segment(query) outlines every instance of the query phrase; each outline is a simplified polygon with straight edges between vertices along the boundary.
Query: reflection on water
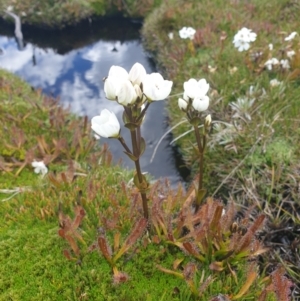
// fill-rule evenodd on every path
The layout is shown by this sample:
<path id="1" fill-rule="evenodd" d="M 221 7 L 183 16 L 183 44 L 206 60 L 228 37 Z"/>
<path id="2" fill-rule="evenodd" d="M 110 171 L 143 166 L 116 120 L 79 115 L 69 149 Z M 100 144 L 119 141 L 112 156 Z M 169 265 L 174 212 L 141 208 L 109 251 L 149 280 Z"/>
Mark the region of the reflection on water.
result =
<path id="1" fill-rule="evenodd" d="M 72 30 L 69 28 L 63 31 L 57 31 L 57 40 L 53 32 L 36 32 L 36 41 L 34 31 L 25 27 L 23 34 L 26 45 L 23 50 L 19 51 L 14 37 L 8 36 L 9 28 L 4 33 L 0 32 L 0 48 L 3 52 L 0 56 L 0 67 L 17 74 L 34 87 L 42 89 L 44 93 L 58 97 L 64 106 L 69 106 L 72 112 L 82 116 L 86 115 L 90 118 L 100 113 L 102 109 L 106 108 L 114 112 L 120 121 L 123 108 L 115 102 L 106 100 L 103 89 L 103 77 L 107 76 L 109 69 L 112 65 L 119 65 L 129 70 L 134 63 L 138 62 L 145 66 L 148 73 L 155 71 L 142 47 L 138 34 L 140 24 L 127 23 L 120 27 L 115 21 L 107 25 L 101 21 L 100 24 L 83 24 Z M 182 180 L 174 159 L 174 151 L 169 145 L 169 140 L 165 140 L 159 147 L 157 154 L 151 164 L 150 159 L 154 149 L 159 139 L 168 128 L 166 121 L 164 106 L 164 100 L 151 105 L 142 128 L 142 132 L 147 144 L 147 148 L 141 160 L 142 170 L 148 172 L 157 178 L 162 177 L 168 177 L 173 184 Z M 133 168 L 133 163 L 123 154 L 123 150 L 119 142 L 112 139 L 101 139 L 100 143 L 108 142 L 116 162 L 121 157 L 125 166 Z M 130 135 L 126 129 L 122 129 L 122 134 L 127 142 Z M 116 36 L 119 30 L 120 37 Z"/>

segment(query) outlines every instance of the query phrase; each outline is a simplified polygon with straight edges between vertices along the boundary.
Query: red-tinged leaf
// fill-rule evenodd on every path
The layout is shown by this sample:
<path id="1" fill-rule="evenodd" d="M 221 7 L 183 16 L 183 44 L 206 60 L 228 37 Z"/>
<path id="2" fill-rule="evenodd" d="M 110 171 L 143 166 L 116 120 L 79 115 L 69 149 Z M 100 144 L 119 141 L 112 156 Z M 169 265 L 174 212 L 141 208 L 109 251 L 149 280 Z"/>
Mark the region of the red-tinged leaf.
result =
<path id="1" fill-rule="evenodd" d="M 211 231 L 212 230 L 218 230 L 219 227 L 218 226 L 221 219 L 223 208 L 223 206 L 219 205 L 218 205 L 216 209 L 212 218 L 212 220 L 210 224 Z"/>
<path id="2" fill-rule="evenodd" d="M 125 282 L 129 280 L 129 275 L 126 273 L 118 271 L 116 267 L 114 267 L 113 270 L 113 284 L 117 285 Z"/>
<path id="3" fill-rule="evenodd" d="M 132 231 L 129 236 L 126 240 L 123 245 L 120 249 L 118 253 L 114 256 L 113 261 L 115 262 L 126 252 L 130 249 L 137 240 L 137 239 L 141 237 L 147 226 L 148 220 L 145 218 L 141 218 L 135 225 L 134 229 Z"/>
<path id="4" fill-rule="evenodd" d="M 75 240 L 72 236 L 68 235 L 66 235 L 65 238 L 69 243 L 72 249 L 77 256 L 79 256 L 80 252 L 79 248 Z"/>
<path id="5" fill-rule="evenodd" d="M 65 173 L 63 171 L 61 174 L 61 178 L 64 183 L 64 184 L 68 184 L 68 180 Z"/>
<path id="6" fill-rule="evenodd" d="M 182 245 L 185 251 L 189 254 L 195 257 L 201 261 L 204 261 L 204 257 L 198 252 L 195 245 L 194 245 L 190 242 L 183 242 Z"/>
<path id="7" fill-rule="evenodd" d="M 120 243 L 120 238 L 121 234 L 120 232 L 116 232 L 114 236 L 114 252 L 115 252 L 119 249 Z"/>
<path id="8" fill-rule="evenodd" d="M 293 285 L 293 283 L 285 276 L 284 275 L 284 269 L 282 268 L 278 268 L 271 274 L 272 282 L 277 298 L 278 301 L 286 301 L 290 300 L 291 288 Z"/>
<path id="9" fill-rule="evenodd" d="M 209 266 L 210 270 L 214 271 L 218 271 L 219 272 L 223 270 L 224 269 L 223 262 L 219 262 L 215 261 L 216 262 L 212 262 Z"/>
<path id="10" fill-rule="evenodd" d="M 238 293 L 238 294 L 233 297 L 232 296 L 232 300 L 236 300 L 241 298 L 244 294 L 245 295 L 256 278 L 257 277 L 257 273 L 255 271 L 251 271 L 248 275 L 247 279 L 245 283 L 242 287 Z M 282 301 L 284 301 L 283 299 Z"/>
<path id="11" fill-rule="evenodd" d="M 77 229 L 82 221 L 83 217 L 84 219 L 85 214 L 85 210 L 80 206 L 76 206 L 75 210 L 75 214 L 76 214 L 74 222 L 72 224 L 72 229 L 73 231 Z"/>
<path id="12" fill-rule="evenodd" d="M 59 237 L 60 236 L 62 236 L 60 237 L 65 238 L 65 230 L 61 228 L 61 229 L 58 230 Z"/>
<path id="13" fill-rule="evenodd" d="M 103 255 L 107 261 L 111 264 L 112 260 L 112 252 L 110 247 L 104 235 L 100 235 L 98 238 L 98 246 Z"/>
<path id="14" fill-rule="evenodd" d="M 184 277 L 183 273 L 176 272 L 172 270 L 170 270 L 158 265 L 157 268 L 163 272 L 165 272 L 165 273 L 173 275 L 182 279 L 184 279 Z"/>
<path id="15" fill-rule="evenodd" d="M 72 260 L 72 258 L 70 252 L 68 250 L 64 250 L 63 253 L 63 254 L 68 260 Z"/>
<path id="16" fill-rule="evenodd" d="M 180 258 L 182 259 L 176 259 L 173 263 L 173 268 L 174 270 L 178 269 L 179 265 L 183 262 L 184 258 Z"/>

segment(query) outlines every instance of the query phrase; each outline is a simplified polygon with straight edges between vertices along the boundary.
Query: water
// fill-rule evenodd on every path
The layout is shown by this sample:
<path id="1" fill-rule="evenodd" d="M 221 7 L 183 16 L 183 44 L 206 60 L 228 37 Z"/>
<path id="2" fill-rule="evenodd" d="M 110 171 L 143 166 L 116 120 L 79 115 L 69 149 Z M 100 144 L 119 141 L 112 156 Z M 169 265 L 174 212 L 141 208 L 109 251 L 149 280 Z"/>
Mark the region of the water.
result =
<path id="1" fill-rule="evenodd" d="M 113 65 L 119 65 L 129 71 L 132 65 L 137 61 L 146 67 L 147 73 L 155 72 L 155 68 L 149 57 L 143 49 L 139 34 L 141 23 L 128 20 L 111 18 L 106 20 L 90 21 L 83 22 L 74 27 L 70 27 L 60 31 L 38 30 L 34 28 L 23 26 L 23 32 L 25 47 L 21 50 L 13 36 L 14 24 L 9 25 L 0 22 L 0 67 L 17 74 L 35 88 L 41 88 L 44 93 L 59 98 L 62 105 L 70 107 L 72 112 L 81 116 L 86 115 L 90 118 L 99 114 L 102 109 L 106 108 L 114 112 L 121 123 L 122 106 L 105 98 L 102 79 L 108 74 L 109 68 Z M 142 127 L 142 134 L 146 141 L 147 147 L 145 152 L 141 159 L 142 170 L 149 173 L 156 178 L 163 178 L 168 177 L 173 185 L 185 180 L 188 173 L 186 169 L 182 168 L 182 164 L 176 150 L 169 145 L 171 134 L 162 141 L 152 162 L 150 162 L 154 149 L 162 135 L 169 129 L 165 109 L 165 101 L 160 101 L 152 104 L 147 112 L 146 119 Z M 123 148 L 116 139 L 101 139 L 99 143 L 108 143 L 115 161 L 122 159 L 123 165 L 129 168 L 134 168 L 133 162 L 123 153 Z M 126 142 L 130 145 L 129 130 L 122 128 L 121 132 Z"/>

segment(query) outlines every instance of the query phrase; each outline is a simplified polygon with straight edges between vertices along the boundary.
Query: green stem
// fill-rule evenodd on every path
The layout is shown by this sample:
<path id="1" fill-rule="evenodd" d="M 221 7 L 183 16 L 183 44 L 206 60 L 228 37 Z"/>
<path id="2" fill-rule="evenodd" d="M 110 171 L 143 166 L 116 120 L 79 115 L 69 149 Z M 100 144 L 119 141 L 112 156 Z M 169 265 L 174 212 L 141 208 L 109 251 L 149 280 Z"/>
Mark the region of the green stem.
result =
<path id="1" fill-rule="evenodd" d="M 140 148 L 138 144 L 138 141 L 140 141 L 140 139 L 137 139 L 137 135 L 140 135 L 140 133 L 137 129 L 135 130 L 130 130 L 132 143 L 133 155 L 138 159 L 134 161 L 139 182 L 139 184 L 143 185 L 143 176 L 141 170 L 139 159 L 140 154 L 139 151 Z M 149 217 L 147 200 L 147 197 L 145 192 L 141 191 L 140 194 L 141 194 L 142 202 L 144 216 L 147 220 Z"/>

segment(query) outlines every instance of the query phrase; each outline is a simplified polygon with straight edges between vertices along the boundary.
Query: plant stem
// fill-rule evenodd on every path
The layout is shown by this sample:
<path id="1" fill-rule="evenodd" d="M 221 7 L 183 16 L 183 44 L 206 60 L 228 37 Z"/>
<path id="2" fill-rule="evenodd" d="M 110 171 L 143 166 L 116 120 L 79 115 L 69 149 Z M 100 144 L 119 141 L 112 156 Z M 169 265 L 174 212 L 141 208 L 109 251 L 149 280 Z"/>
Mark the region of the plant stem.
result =
<path id="1" fill-rule="evenodd" d="M 203 180 L 204 156 L 204 147 L 206 142 L 205 135 L 203 137 L 203 144 L 201 143 L 201 139 L 199 130 L 198 126 L 194 126 L 194 129 L 197 143 L 199 152 L 199 171 L 198 188 L 198 192 L 196 195 L 195 212 L 197 212 L 200 206 L 200 201 L 198 197 L 200 190 L 202 190 L 203 186 Z"/>
<path id="2" fill-rule="evenodd" d="M 132 154 L 132 151 L 130 150 L 122 136 L 121 135 L 118 139 L 124 148 L 128 153 Z"/>
<path id="3" fill-rule="evenodd" d="M 139 184 L 143 185 L 143 176 L 141 170 L 139 159 L 140 154 L 139 151 L 140 148 L 137 142 L 141 140 L 136 138 L 138 134 L 140 137 L 140 130 L 138 129 L 139 127 L 138 128 L 134 130 L 130 130 L 132 143 L 133 155 L 138 159 L 134 161 L 139 182 Z M 142 202 L 144 216 L 147 220 L 149 217 L 148 209 L 147 198 L 146 194 L 144 191 L 140 191 Z"/>

